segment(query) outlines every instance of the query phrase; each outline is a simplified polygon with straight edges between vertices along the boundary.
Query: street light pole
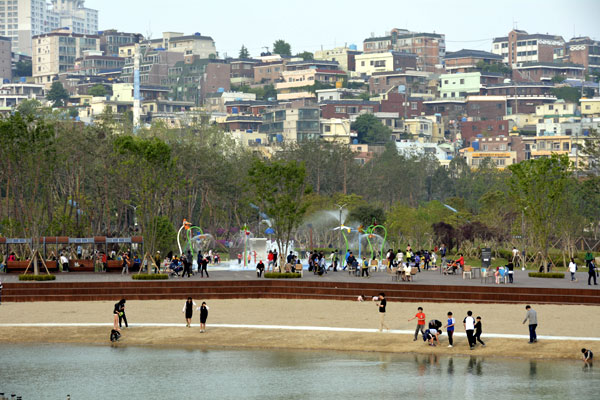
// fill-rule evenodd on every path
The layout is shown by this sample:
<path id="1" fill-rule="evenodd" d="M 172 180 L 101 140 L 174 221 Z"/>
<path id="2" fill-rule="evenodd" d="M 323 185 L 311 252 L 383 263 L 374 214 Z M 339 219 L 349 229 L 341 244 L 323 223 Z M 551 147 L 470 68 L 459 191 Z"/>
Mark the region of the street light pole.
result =
<path id="1" fill-rule="evenodd" d="M 342 217 L 343 209 L 348 205 L 345 203 L 341 205 L 335 204 L 339 209 L 339 224 L 340 228 L 339 237 L 339 243 L 338 250 L 342 248 L 343 244 L 342 229 L 341 231 L 342 221 Z"/>

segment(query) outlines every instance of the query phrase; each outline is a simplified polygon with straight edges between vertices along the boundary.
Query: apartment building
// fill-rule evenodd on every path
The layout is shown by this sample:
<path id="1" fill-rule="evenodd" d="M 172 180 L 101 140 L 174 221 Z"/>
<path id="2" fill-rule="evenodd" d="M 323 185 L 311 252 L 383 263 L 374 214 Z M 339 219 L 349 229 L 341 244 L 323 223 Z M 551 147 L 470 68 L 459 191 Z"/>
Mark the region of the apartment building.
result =
<path id="1" fill-rule="evenodd" d="M 396 87 L 401 91 L 403 90 L 409 93 L 427 93 L 427 83 L 431 74 L 425 72 L 408 70 L 404 72 L 375 72 L 369 79 L 369 92 L 373 95 L 387 93 L 391 88 Z"/>
<path id="2" fill-rule="evenodd" d="M 351 131 L 351 122 L 346 119 L 339 119 L 336 118 L 332 119 L 320 119 L 321 133 L 321 137 L 324 141 L 342 144 L 350 144 L 353 139 L 357 137 L 357 133 Z"/>
<path id="3" fill-rule="evenodd" d="M 577 64 L 552 62 L 533 62 L 529 63 L 522 63 L 513 67 L 512 77 L 514 81 L 521 82 L 550 82 L 556 75 L 567 79 L 574 79 L 583 80 L 585 77 L 585 66 Z"/>
<path id="4" fill-rule="evenodd" d="M 489 160 L 499 169 L 503 169 L 511 165 L 524 160 L 524 145 L 521 137 L 509 136 L 501 136 L 497 137 L 481 137 L 473 142 L 470 147 L 460 150 L 461 154 L 471 168 L 479 168 L 485 160 Z"/>
<path id="5" fill-rule="evenodd" d="M 530 34 L 523 30 L 514 29 L 505 37 L 493 38 L 492 53 L 502 56 L 504 63 L 514 66 L 520 63 L 535 62 L 553 62 L 555 57 L 555 50 L 562 49 L 565 45 L 565 41 L 561 36 L 544 34 Z"/>
<path id="6" fill-rule="evenodd" d="M 404 53 L 396 51 L 383 51 L 379 52 L 369 52 L 361 54 L 355 56 L 355 73 L 362 78 L 370 77 L 376 73 L 393 71 L 397 72 L 411 70 L 416 70 L 417 66 L 417 58 L 416 54 L 408 53 Z"/>
<path id="7" fill-rule="evenodd" d="M 0 108 L 17 107 L 23 100 L 40 99 L 44 97 L 44 86 L 35 84 L 25 83 L 11 83 L 9 84 L 2 84 L 0 87 Z"/>
<path id="8" fill-rule="evenodd" d="M 120 72 L 125 63 L 125 59 L 120 57 L 110 56 L 105 56 L 102 51 L 85 51 L 82 57 L 76 59 L 73 68 L 67 72 L 71 74 L 87 76 L 93 76 L 108 72 Z"/>
<path id="9" fill-rule="evenodd" d="M 184 56 L 182 52 L 177 52 L 158 50 L 150 50 L 140 59 L 140 83 L 146 85 L 156 85 L 163 86 L 167 84 L 169 70 L 179 62 L 184 61 Z M 124 83 L 133 83 L 134 58 L 127 57 L 120 78 Z"/>
<path id="10" fill-rule="evenodd" d="M 388 35 L 381 37 L 374 37 L 368 38 L 363 41 L 363 48 L 364 52 L 375 52 L 391 50 L 416 54 L 417 60 L 417 69 L 423 71 L 434 72 L 442 67 L 442 62 L 446 52 L 445 35 L 441 34 L 433 33 L 414 32 L 404 29 L 399 29 L 395 28 Z"/>
<path id="11" fill-rule="evenodd" d="M 259 64 L 255 64 L 253 68 L 254 70 L 254 84 L 273 84 L 277 82 L 282 80 L 282 73 L 285 69 L 286 60 L 281 59 L 274 61 L 262 62 Z"/>
<path id="12" fill-rule="evenodd" d="M 119 56 L 119 48 L 123 46 L 134 45 L 143 41 L 143 35 L 136 33 L 130 33 L 120 32 L 114 29 L 109 29 L 99 33 L 100 37 L 100 50 L 107 56 Z M 132 57 L 133 52 L 128 55 Z"/>
<path id="13" fill-rule="evenodd" d="M 12 79 L 12 58 L 11 43 L 9 38 L 0 36 L 0 83 L 4 80 L 8 80 Z"/>
<path id="14" fill-rule="evenodd" d="M 236 86 L 247 85 L 254 83 L 254 66 L 261 63 L 259 60 L 251 59 L 230 59 L 229 62 L 231 70 L 231 84 Z"/>
<path id="15" fill-rule="evenodd" d="M 574 37 L 565 46 L 566 54 L 564 55 L 566 59 L 572 63 L 583 65 L 589 74 L 596 73 L 600 73 L 600 41 L 590 39 L 589 37 Z"/>
<path id="16" fill-rule="evenodd" d="M 333 49 L 327 50 L 319 50 L 314 53 L 314 60 L 320 60 L 333 61 L 338 63 L 340 69 L 346 72 L 353 71 L 355 70 L 355 57 L 362 53 L 358 51 L 355 45 L 352 45 L 348 47 L 337 47 Z"/>
<path id="17" fill-rule="evenodd" d="M 99 35 L 78 34 L 66 29 L 62 29 L 48 33 L 32 37 L 33 48 L 32 63 L 32 75 L 36 83 L 49 85 L 58 75 L 74 68 L 76 59 L 82 57 L 86 51 L 94 50 L 99 51 Z"/>
<path id="18" fill-rule="evenodd" d="M 84 7 L 84 0 L 52 0 L 51 4 L 46 0 L 2 0 L 0 4 L 0 34 L 11 39 L 13 52 L 28 55 L 32 55 L 32 37 L 50 32 L 60 28 L 69 28 L 72 32 L 80 34 L 96 34 L 98 30 L 98 11 Z"/>
<path id="19" fill-rule="evenodd" d="M 504 75 L 497 73 L 470 72 L 468 73 L 442 74 L 440 77 L 440 98 L 463 98 L 469 95 L 478 94 L 482 91 L 480 90 L 490 84 L 498 84 L 504 82 Z"/>
<path id="20" fill-rule="evenodd" d="M 278 93 L 289 93 L 295 89 L 313 85 L 317 82 L 332 85 L 334 85 L 338 82 L 342 82 L 346 76 L 345 72 L 340 70 L 318 69 L 309 68 L 311 69 L 303 69 L 287 71 L 282 72 L 282 81 L 275 84 Z"/>
<path id="21" fill-rule="evenodd" d="M 501 55 L 479 50 L 462 49 L 458 51 L 446 53 L 444 57 L 444 67 L 447 73 L 463 73 L 480 71 L 477 65 L 480 62 L 491 65 L 496 64 L 502 64 L 503 58 Z"/>
<path id="22" fill-rule="evenodd" d="M 320 111 L 318 107 L 299 107 L 297 108 L 291 108 L 277 109 L 266 111 L 263 115 L 263 123 L 260 128 L 260 132 L 267 134 L 271 143 L 292 142 L 299 142 L 319 139 L 321 134 L 320 121 Z"/>
<path id="23" fill-rule="evenodd" d="M 188 55 L 196 55 L 203 59 L 216 58 L 217 52 L 214 40 L 209 36 L 204 36 L 199 33 L 196 33 L 192 35 L 170 36 L 168 43 L 164 48 L 174 52 L 179 52 Z"/>
<path id="24" fill-rule="evenodd" d="M 600 117 L 600 97 L 597 97 L 589 99 L 585 98 L 580 99 L 581 111 L 582 116 L 587 117 Z"/>

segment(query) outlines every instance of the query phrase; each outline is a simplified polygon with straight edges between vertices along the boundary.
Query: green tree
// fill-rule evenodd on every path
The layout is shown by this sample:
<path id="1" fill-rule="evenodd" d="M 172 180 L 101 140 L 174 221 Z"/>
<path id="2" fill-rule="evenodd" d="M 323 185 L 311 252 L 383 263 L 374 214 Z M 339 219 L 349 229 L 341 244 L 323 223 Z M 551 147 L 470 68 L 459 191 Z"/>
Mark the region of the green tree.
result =
<path id="1" fill-rule="evenodd" d="M 288 252 L 288 247 L 294 232 L 302 222 L 308 207 L 307 195 L 312 191 L 306 182 L 306 170 L 304 164 L 293 161 L 265 161 L 255 158 L 248 171 L 248 190 L 253 201 L 271 220 L 274 234 L 282 260 Z"/>
<path id="2" fill-rule="evenodd" d="M 483 72 L 485 72 L 500 73 L 505 75 L 509 75 L 512 73 L 512 69 L 504 64 L 500 64 L 496 63 L 492 64 L 486 63 L 485 61 L 481 60 L 475 66 Z"/>
<path id="3" fill-rule="evenodd" d="M 282 56 L 291 56 L 291 45 L 283 40 L 279 39 L 274 42 L 273 47 L 273 53 L 278 54 Z"/>
<path id="4" fill-rule="evenodd" d="M 555 233 L 560 213 L 566 197 L 565 189 L 572 178 L 571 167 L 568 156 L 553 154 L 551 157 L 525 161 L 509 166 L 512 175 L 509 181 L 511 197 L 527 221 L 528 233 L 531 241 L 541 253 L 544 267 L 546 269 L 550 245 L 550 240 Z"/>
<path id="5" fill-rule="evenodd" d="M 372 114 L 368 113 L 369 114 L 364 114 L 358 117 L 351 127 L 351 129 L 356 131 L 358 135 L 358 139 L 360 143 L 372 144 L 379 143 L 379 144 L 388 142 L 390 138 L 391 132 L 389 128 L 382 124 L 380 120 Z"/>
<path id="6" fill-rule="evenodd" d="M 60 107 L 64 106 L 69 98 L 69 94 L 64 87 L 61 82 L 55 80 L 52 84 L 50 89 L 46 96 L 47 99 L 53 102 L 53 107 Z"/>
<path id="7" fill-rule="evenodd" d="M 17 107 L 17 111 L 25 116 L 35 117 L 40 112 L 38 111 L 42 108 L 42 104 L 38 100 L 34 99 L 27 100 L 27 99 L 21 102 Z"/>
<path id="8" fill-rule="evenodd" d="M 556 75 L 552 77 L 551 82 L 556 83 L 561 83 L 565 81 L 566 79 L 566 77 L 562 75 Z"/>
<path id="9" fill-rule="evenodd" d="M 129 205 L 135 208 L 144 238 L 146 248 L 152 255 L 162 241 L 161 234 L 164 229 L 162 221 L 159 217 L 163 214 L 162 210 L 167 209 L 175 189 L 179 183 L 178 175 L 170 146 L 159 138 L 143 138 L 124 135 L 114 139 L 114 149 L 119 159 L 118 167 L 122 177 L 129 181 Z"/>
<path id="10" fill-rule="evenodd" d="M 28 77 L 32 76 L 32 62 L 30 61 L 18 61 L 15 65 L 15 75 L 18 77 Z"/>
<path id="11" fill-rule="evenodd" d="M 246 45 L 242 45 L 242 46 L 239 52 L 239 56 L 237 56 L 241 59 L 246 59 L 250 58 L 250 55 L 248 49 L 244 46 Z"/>
<path id="12" fill-rule="evenodd" d="M 554 88 L 551 89 L 552 94 L 559 99 L 563 99 L 567 102 L 578 103 L 580 99 L 581 95 L 581 91 L 576 88 L 565 86 L 564 87 Z"/>
<path id="13" fill-rule="evenodd" d="M 353 209 L 352 209 L 349 215 L 349 221 L 356 221 L 360 223 L 365 229 L 372 224 L 384 224 L 386 220 L 385 212 L 382 208 L 371 205 L 363 205 Z"/>
<path id="14" fill-rule="evenodd" d="M 101 84 L 97 84 L 88 90 L 88 94 L 95 97 L 104 97 L 108 94 L 107 90 L 105 86 Z"/>
<path id="15" fill-rule="evenodd" d="M 299 57 L 306 61 L 313 60 L 314 60 L 314 54 L 311 52 L 305 51 L 301 53 L 299 53 L 295 56 L 298 57 Z"/>

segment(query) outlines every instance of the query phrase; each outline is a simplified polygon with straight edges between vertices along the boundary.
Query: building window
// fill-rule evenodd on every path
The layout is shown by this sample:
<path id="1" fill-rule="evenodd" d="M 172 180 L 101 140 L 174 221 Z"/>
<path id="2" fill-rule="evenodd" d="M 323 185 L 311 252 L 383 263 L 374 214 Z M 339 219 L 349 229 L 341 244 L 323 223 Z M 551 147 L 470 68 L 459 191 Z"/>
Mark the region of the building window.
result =
<path id="1" fill-rule="evenodd" d="M 465 80 L 464 79 L 460 79 L 460 83 L 461 85 L 465 83 Z"/>

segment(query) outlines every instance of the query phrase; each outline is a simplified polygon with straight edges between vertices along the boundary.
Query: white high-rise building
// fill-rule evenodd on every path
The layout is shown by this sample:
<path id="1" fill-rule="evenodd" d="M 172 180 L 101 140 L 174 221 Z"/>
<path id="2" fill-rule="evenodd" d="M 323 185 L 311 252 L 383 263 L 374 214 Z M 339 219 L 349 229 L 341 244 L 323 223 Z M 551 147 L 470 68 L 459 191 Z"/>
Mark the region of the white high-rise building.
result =
<path id="1" fill-rule="evenodd" d="M 59 28 L 69 28 L 73 33 L 88 34 L 98 34 L 98 11 L 84 7 L 84 0 L 54 0 L 50 3 L 46 0 L 0 0 L 0 35 L 11 39 L 13 52 L 31 55 L 31 36 L 43 34 Z"/>

